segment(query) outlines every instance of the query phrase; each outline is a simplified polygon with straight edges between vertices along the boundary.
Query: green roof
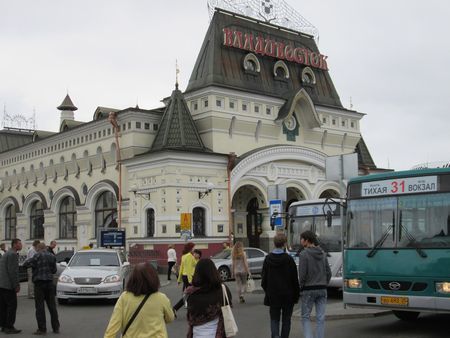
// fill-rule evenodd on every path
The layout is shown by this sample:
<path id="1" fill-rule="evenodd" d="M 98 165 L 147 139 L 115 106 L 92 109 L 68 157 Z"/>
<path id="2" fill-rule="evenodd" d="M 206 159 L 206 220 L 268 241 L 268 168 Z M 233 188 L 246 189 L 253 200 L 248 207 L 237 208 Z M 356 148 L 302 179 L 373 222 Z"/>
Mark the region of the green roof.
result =
<path id="1" fill-rule="evenodd" d="M 431 169 L 418 169 L 401 171 L 384 173 L 367 175 L 368 176 L 361 176 L 353 178 L 349 180 L 349 184 L 365 182 L 392 179 L 405 177 L 409 177 L 426 176 L 440 174 L 450 174 L 450 168 L 435 168 Z"/>

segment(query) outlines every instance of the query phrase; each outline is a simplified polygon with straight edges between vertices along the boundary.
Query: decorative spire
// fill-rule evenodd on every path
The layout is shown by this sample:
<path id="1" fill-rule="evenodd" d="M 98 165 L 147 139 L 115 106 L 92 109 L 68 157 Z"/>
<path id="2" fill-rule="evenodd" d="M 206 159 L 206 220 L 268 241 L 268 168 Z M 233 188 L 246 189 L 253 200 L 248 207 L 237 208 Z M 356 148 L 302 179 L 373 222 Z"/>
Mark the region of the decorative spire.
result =
<path id="1" fill-rule="evenodd" d="M 67 94 L 61 105 L 57 107 L 58 110 L 65 111 L 76 111 L 78 108 L 75 106 L 74 105 L 69 95 L 70 94 Z"/>
<path id="2" fill-rule="evenodd" d="M 177 91 L 178 89 L 178 83 L 179 85 L 178 80 L 178 75 L 180 71 L 178 66 L 177 59 L 176 60 L 176 82 L 175 86 Z"/>

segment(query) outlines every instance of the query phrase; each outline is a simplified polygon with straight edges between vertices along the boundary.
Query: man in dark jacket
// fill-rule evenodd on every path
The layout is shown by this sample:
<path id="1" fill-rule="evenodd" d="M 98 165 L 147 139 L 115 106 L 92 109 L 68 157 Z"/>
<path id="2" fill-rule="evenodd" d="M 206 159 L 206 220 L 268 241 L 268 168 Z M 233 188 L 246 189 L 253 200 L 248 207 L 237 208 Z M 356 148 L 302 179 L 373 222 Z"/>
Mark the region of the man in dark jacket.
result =
<path id="1" fill-rule="evenodd" d="M 291 320 L 294 304 L 298 302 L 300 292 L 296 266 L 293 258 L 285 252 L 286 238 L 285 234 L 279 233 L 274 238 L 275 249 L 265 258 L 263 266 L 261 285 L 265 292 L 264 304 L 270 307 L 271 331 L 271 336 L 285 338 L 289 337 L 291 324 Z M 282 314 L 282 320 L 281 337 L 280 334 L 280 317 Z"/>
<path id="2" fill-rule="evenodd" d="M 1 257 L 0 262 L 0 326 L 2 327 L 2 331 L 7 334 L 17 334 L 21 332 L 21 330 L 17 330 L 14 326 L 17 308 L 17 294 L 20 290 L 19 275 L 18 252 L 22 250 L 22 243 L 20 239 L 12 239 L 11 248 Z"/>
<path id="3" fill-rule="evenodd" d="M 57 270 L 55 256 L 48 251 L 44 243 L 39 243 L 37 246 L 37 252 L 31 259 L 27 260 L 24 264 L 25 267 L 32 267 L 33 273 L 33 281 L 35 289 L 35 296 L 36 318 L 38 326 L 38 330 L 33 334 L 38 335 L 45 335 L 47 330 L 46 327 L 45 302 L 50 312 L 52 328 L 54 333 L 59 333 L 60 325 L 58 317 L 58 313 L 56 307 L 53 277 Z"/>
<path id="4" fill-rule="evenodd" d="M 300 236 L 300 242 L 305 249 L 299 254 L 299 278 L 300 288 L 302 292 L 301 297 L 301 308 L 302 322 L 305 338 L 314 338 L 310 320 L 310 315 L 315 304 L 316 312 L 317 331 L 315 337 L 320 338 L 324 338 L 325 324 L 325 311 L 327 299 L 327 286 L 331 278 L 331 270 L 329 266 L 326 253 L 317 245 L 318 241 L 316 235 L 311 231 L 305 231 Z"/>

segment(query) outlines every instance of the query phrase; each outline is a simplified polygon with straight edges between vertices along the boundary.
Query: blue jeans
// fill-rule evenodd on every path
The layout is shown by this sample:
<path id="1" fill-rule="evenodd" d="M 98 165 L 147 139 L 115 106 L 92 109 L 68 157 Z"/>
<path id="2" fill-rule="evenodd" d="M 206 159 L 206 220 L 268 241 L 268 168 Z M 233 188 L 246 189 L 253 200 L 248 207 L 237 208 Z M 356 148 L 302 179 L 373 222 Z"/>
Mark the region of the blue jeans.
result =
<path id="1" fill-rule="evenodd" d="M 327 300 L 327 289 L 320 289 L 318 290 L 303 290 L 301 297 L 301 312 L 304 338 L 324 338 L 325 326 L 325 312 Z M 313 333 L 310 317 L 314 304 L 316 309 L 316 324 L 317 322 L 316 334 L 314 337 Z"/>
<path id="2" fill-rule="evenodd" d="M 271 332 L 271 337 L 274 338 L 279 337 L 284 338 L 288 338 L 289 336 L 291 325 L 291 319 L 293 311 L 293 304 L 291 303 L 289 304 L 284 304 L 281 306 L 270 306 Z M 281 336 L 279 332 L 280 325 L 280 316 L 282 316 L 282 323 Z"/>

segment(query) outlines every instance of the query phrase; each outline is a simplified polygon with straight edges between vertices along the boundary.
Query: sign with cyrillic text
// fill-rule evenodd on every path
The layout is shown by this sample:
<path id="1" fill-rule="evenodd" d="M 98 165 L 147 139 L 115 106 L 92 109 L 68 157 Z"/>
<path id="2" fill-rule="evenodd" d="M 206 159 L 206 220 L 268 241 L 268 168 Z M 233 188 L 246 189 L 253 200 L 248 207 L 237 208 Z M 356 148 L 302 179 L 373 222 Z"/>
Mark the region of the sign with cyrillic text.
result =
<path id="1" fill-rule="evenodd" d="M 433 192 L 437 191 L 437 176 L 425 176 L 421 177 L 414 177 L 394 179 L 362 183 L 361 188 L 361 197 L 368 197 L 384 195 L 392 195 L 409 194 L 429 192 Z"/>

